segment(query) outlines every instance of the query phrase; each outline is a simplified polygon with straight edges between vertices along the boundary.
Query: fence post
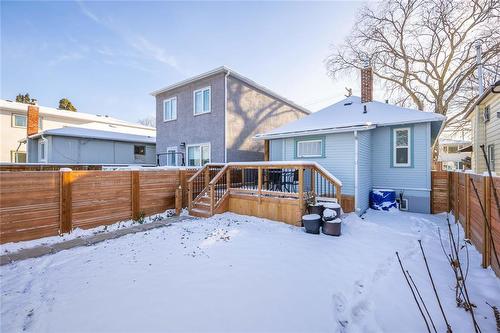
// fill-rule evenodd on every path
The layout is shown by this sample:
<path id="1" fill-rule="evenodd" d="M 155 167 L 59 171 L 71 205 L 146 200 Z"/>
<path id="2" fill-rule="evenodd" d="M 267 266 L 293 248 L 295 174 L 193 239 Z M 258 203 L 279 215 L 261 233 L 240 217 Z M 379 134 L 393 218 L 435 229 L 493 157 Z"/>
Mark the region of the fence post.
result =
<path id="1" fill-rule="evenodd" d="M 139 172 L 138 170 L 134 170 L 132 171 L 131 172 L 131 189 L 132 219 L 138 219 L 140 214 L 140 189 Z"/>
<path id="2" fill-rule="evenodd" d="M 71 232 L 72 230 L 72 178 L 72 169 L 61 168 L 60 189 L 60 234 Z"/>
<path id="3" fill-rule="evenodd" d="M 492 221 L 491 216 L 492 218 L 491 209 L 491 192 L 490 181 L 492 181 L 489 176 L 483 176 L 484 193 L 484 199 L 485 205 L 484 205 L 488 223 L 491 225 Z M 490 237 L 488 227 L 486 221 L 483 225 L 483 267 L 485 268 L 490 265 L 490 248 L 491 246 L 490 241 Z"/>
<path id="4" fill-rule="evenodd" d="M 176 215 L 180 215 L 182 208 L 182 187 L 180 186 L 176 189 L 175 196 L 175 209 Z"/>
<path id="5" fill-rule="evenodd" d="M 466 174 L 465 177 L 465 197 L 466 213 L 465 220 L 466 218 L 465 225 L 465 234 L 466 238 L 470 238 L 470 233 L 471 229 L 470 220 L 471 207 L 470 202 L 470 175 Z"/>
<path id="6" fill-rule="evenodd" d="M 304 198 L 303 194 L 304 184 L 304 171 L 303 167 L 299 167 L 298 173 L 299 189 L 299 209 L 301 214 L 303 214 L 304 210 Z"/>
<path id="7" fill-rule="evenodd" d="M 459 180 L 458 173 L 454 172 L 453 178 L 454 186 L 455 197 L 454 200 L 454 211 L 455 223 L 458 223 L 459 221 L 459 210 L 458 206 L 459 200 Z"/>

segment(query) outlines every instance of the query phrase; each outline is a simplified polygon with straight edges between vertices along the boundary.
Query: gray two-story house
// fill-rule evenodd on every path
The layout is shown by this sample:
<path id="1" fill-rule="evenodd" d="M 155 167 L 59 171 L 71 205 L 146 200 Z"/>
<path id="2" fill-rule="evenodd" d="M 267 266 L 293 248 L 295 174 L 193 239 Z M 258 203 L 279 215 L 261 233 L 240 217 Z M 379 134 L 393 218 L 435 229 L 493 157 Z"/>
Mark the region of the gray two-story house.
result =
<path id="1" fill-rule="evenodd" d="M 259 133 L 266 132 L 307 115 L 309 111 L 230 69 L 225 66 L 213 70 L 177 83 L 151 93 L 156 99 L 156 115 L 157 129 L 156 148 L 160 165 L 176 165 L 199 166 L 209 162 L 216 163 L 242 161 L 255 161 L 264 160 L 266 148 L 264 142 L 251 139 Z"/>

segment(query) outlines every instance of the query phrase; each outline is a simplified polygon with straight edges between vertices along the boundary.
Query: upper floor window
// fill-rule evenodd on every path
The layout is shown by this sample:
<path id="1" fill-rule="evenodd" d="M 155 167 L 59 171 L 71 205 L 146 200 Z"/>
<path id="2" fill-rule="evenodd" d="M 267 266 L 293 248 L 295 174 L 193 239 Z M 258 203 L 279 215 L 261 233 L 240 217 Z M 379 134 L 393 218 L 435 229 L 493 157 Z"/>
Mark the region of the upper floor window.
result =
<path id="1" fill-rule="evenodd" d="M 12 127 L 16 127 L 25 128 L 27 127 L 27 119 L 26 115 L 14 114 L 12 114 Z"/>
<path id="2" fill-rule="evenodd" d="M 393 130 L 393 167 L 403 167 L 411 165 L 411 153 L 410 155 L 411 145 L 410 128 L 398 128 Z"/>
<path id="3" fill-rule="evenodd" d="M 296 154 L 298 158 L 322 157 L 323 153 L 323 141 L 320 139 L 317 139 L 313 140 L 307 140 L 297 141 L 296 145 Z"/>
<path id="4" fill-rule="evenodd" d="M 212 112 L 211 111 L 211 89 L 210 87 L 206 87 L 201 89 L 194 91 L 194 113 L 195 115 Z"/>
<path id="5" fill-rule="evenodd" d="M 164 121 L 176 120 L 177 116 L 177 97 L 173 97 L 163 101 L 163 117 Z"/>

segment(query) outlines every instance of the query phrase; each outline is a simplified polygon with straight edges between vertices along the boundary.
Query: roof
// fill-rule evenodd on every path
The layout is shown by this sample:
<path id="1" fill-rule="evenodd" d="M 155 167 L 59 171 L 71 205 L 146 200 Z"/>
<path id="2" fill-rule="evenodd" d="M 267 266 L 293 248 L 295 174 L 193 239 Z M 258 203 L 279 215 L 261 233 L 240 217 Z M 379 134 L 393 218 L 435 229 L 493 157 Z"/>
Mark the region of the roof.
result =
<path id="1" fill-rule="evenodd" d="M 445 116 L 436 113 L 420 111 L 415 109 L 411 109 L 385 103 L 374 101 L 362 103 L 359 97 L 355 96 L 350 96 L 319 111 L 266 133 L 257 135 L 255 138 L 262 139 L 268 139 L 282 137 L 291 137 L 299 135 L 340 132 L 344 131 L 365 130 L 373 128 L 377 126 L 384 126 L 419 123 L 430 122 L 444 122 Z"/>
<path id="2" fill-rule="evenodd" d="M 60 128 L 45 130 L 29 137 L 31 139 L 37 138 L 43 136 L 58 136 L 82 138 L 106 140 L 128 142 L 146 143 L 155 144 L 156 140 L 155 136 L 132 134 L 121 131 L 107 131 L 90 128 L 80 127 L 74 127 L 69 126 Z"/>
<path id="3" fill-rule="evenodd" d="M 448 139 L 442 138 L 444 139 L 439 139 L 439 144 L 442 145 L 470 145 L 472 141 L 468 140 L 462 140 L 452 139 Z"/>
<path id="4" fill-rule="evenodd" d="M 221 66 L 212 70 L 187 79 L 181 81 L 176 83 L 154 91 L 150 93 L 153 96 L 157 96 L 157 95 L 168 91 L 197 81 L 214 75 L 223 73 L 236 78 L 264 92 L 273 97 L 283 101 L 291 106 L 300 110 L 308 114 L 312 113 L 305 108 L 263 86 L 231 69 L 225 66 Z"/>
<path id="5" fill-rule="evenodd" d="M 464 115 L 462 119 L 464 119 L 468 118 L 470 114 L 474 111 L 475 107 L 478 105 L 486 98 L 491 94 L 499 94 L 500 92 L 500 80 L 498 80 L 487 89 L 484 92 L 467 111 Z"/>
<path id="6" fill-rule="evenodd" d="M 61 117 L 71 119 L 81 120 L 83 121 L 101 123 L 118 125 L 122 126 L 138 128 L 154 131 L 155 128 L 110 117 L 106 116 L 92 114 L 80 112 L 76 112 L 53 108 L 49 107 L 39 106 L 39 112 L 42 116 L 44 115 L 48 115 L 56 117 Z M 0 99 L 0 109 L 8 109 L 14 111 L 26 113 L 29 105 L 27 104 L 9 101 Z"/>

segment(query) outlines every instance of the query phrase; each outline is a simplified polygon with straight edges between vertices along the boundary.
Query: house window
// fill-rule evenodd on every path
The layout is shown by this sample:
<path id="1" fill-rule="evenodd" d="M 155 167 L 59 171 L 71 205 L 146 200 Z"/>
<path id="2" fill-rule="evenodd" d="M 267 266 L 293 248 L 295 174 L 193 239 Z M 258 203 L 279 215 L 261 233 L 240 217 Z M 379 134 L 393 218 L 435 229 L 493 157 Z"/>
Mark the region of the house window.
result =
<path id="1" fill-rule="evenodd" d="M 210 144 L 206 143 L 208 144 L 191 145 L 187 146 L 188 164 L 188 166 L 201 166 L 207 163 L 210 163 Z"/>
<path id="2" fill-rule="evenodd" d="M 316 139 L 314 140 L 307 140 L 297 141 L 296 144 L 296 154 L 298 158 L 302 158 L 321 157 L 323 156 L 322 151 L 323 153 L 323 141 L 320 139 Z"/>
<path id="3" fill-rule="evenodd" d="M 177 148 L 175 147 L 171 147 L 167 148 L 167 166 L 177 166 Z"/>
<path id="4" fill-rule="evenodd" d="M 177 99 L 178 98 L 175 97 L 164 100 L 163 105 L 163 113 L 164 121 L 176 120 L 177 116 Z"/>
<path id="5" fill-rule="evenodd" d="M 11 153 L 11 162 L 14 163 L 26 163 L 26 152 L 20 151 L 16 151 L 12 150 Z"/>
<path id="6" fill-rule="evenodd" d="M 27 126 L 27 119 L 26 115 L 12 114 L 12 127 L 26 128 Z"/>
<path id="7" fill-rule="evenodd" d="M 46 162 L 47 160 L 47 144 L 46 140 L 40 140 L 39 143 L 39 153 L 38 151 L 39 157 L 39 162 Z"/>
<path id="8" fill-rule="evenodd" d="M 411 158 L 410 153 L 411 147 L 410 143 L 411 141 L 410 132 L 410 128 L 398 128 L 393 130 L 393 167 L 405 167 L 411 165 Z"/>
<path id="9" fill-rule="evenodd" d="M 495 171 L 495 149 L 494 144 L 490 144 L 489 146 L 488 144 L 487 151 L 488 159 L 491 171 Z"/>
<path id="10" fill-rule="evenodd" d="M 134 145 L 134 155 L 139 155 L 143 156 L 145 155 L 145 151 L 146 147 L 143 145 Z"/>
<path id="11" fill-rule="evenodd" d="M 448 153 L 452 154 L 453 153 L 458 153 L 458 146 L 448 146 Z"/>
<path id="12" fill-rule="evenodd" d="M 210 87 L 206 87 L 201 89 L 194 91 L 194 114 L 197 115 L 211 112 L 211 89 Z"/>

